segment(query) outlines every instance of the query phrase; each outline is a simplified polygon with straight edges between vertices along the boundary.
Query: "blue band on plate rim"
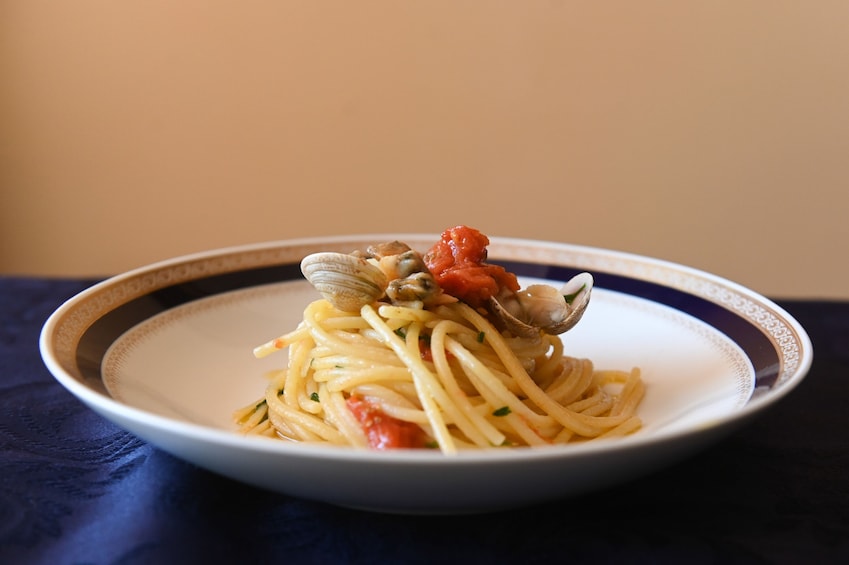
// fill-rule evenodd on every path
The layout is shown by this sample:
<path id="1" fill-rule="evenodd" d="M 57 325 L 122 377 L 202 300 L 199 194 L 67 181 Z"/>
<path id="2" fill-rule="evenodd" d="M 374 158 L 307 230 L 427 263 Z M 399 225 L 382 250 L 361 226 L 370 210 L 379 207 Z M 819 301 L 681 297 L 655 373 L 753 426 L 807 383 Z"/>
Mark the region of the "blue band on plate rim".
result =
<path id="1" fill-rule="evenodd" d="M 76 364 L 86 380 L 99 381 L 102 361 L 108 348 L 124 332 L 154 315 L 195 300 L 226 292 L 262 285 L 303 279 L 298 263 L 286 263 L 205 276 L 159 288 L 125 302 L 96 319 L 82 334 L 76 348 Z M 755 386 L 770 388 L 776 384 L 781 368 L 781 360 L 769 337 L 762 329 L 740 314 L 704 298 L 659 284 L 622 275 L 593 271 L 596 287 L 624 293 L 671 307 L 706 323 L 722 332 L 741 347 L 753 365 L 755 373 Z M 556 280 L 567 280 L 578 273 L 580 269 L 519 261 L 494 260 L 490 263 L 499 264 L 519 276 Z"/>

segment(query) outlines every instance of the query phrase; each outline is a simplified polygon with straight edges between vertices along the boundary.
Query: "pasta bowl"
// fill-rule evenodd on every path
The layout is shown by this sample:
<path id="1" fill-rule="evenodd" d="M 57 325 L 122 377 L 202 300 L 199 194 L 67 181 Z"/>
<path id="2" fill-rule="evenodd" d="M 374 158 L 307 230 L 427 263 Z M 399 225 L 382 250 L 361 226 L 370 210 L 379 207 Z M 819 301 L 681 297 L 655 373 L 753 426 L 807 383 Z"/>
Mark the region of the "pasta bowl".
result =
<path id="1" fill-rule="evenodd" d="M 463 450 L 451 456 L 429 449 L 378 451 L 293 442 L 241 434 L 232 420 L 233 411 L 262 395 L 265 373 L 281 366 L 281 357 L 254 358 L 253 347 L 294 328 L 318 293 L 300 274 L 301 258 L 318 251 L 348 251 L 396 239 L 424 252 L 440 237 L 427 234 L 369 234 L 278 241 L 220 249 L 170 259 L 106 279 L 66 301 L 45 321 L 40 338 L 41 358 L 59 383 L 95 412 L 164 451 L 226 477 L 272 491 L 346 507 L 399 514 L 457 514 L 493 511 L 588 493 L 653 472 L 718 441 L 789 394 L 805 378 L 814 357 L 809 337 L 799 323 L 771 300 L 736 283 L 684 265 L 628 253 L 565 243 L 490 237 L 489 260 L 517 274 L 521 283 L 545 282 L 556 286 L 583 270 L 595 278 L 592 301 L 580 323 L 562 337 L 567 354 L 591 359 L 598 368 L 640 368 L 646 391 L 638 411 L 644 427 L 629 436 L 561 445 Z"/>

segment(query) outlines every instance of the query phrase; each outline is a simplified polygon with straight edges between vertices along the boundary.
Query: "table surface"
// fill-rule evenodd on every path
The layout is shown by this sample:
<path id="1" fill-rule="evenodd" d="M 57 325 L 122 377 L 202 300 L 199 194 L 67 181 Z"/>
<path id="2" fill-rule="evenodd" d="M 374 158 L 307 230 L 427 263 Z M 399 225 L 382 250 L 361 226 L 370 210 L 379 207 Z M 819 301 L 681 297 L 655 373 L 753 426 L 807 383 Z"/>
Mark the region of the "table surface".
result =
<path id="1" fill-rule="evenodd" d="M 849 563 L 849 301 L 777 300 L 811 335 L 815 356 L 809 376 L 787 397 L 739 431 L 698 454 L 644 478 L 600 492 L 525 508 L 482 515 L 437 517 L 396 516 L 345 509 L 259 490 L 202 470 L 150 446 L 91 412 L 55 381 L 41 361 L 37 341 L 43 322 L 63 302 L 96 280 L 0 277 L 0 563 L 163 563 L 218 562 L 355 563 L 509 562 L 794 563 Z"/>

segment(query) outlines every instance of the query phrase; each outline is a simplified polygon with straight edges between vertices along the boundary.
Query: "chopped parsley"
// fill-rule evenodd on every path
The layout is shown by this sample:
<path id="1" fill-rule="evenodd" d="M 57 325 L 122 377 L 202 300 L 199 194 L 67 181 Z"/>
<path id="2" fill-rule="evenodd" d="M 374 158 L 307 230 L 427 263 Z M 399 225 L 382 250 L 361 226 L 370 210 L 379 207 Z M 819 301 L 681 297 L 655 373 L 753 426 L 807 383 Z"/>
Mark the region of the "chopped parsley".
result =
<path id="1" fill-rule="evenodd" d="M 313 392 L 310 396 L 310 399 L 315 402 L 320 402 L 319 396 L 317 392 Z"/>
<path id="2" fill-rule="evenodd" d="M 511 413 L 511 409 L 507 406 L 504 406 L 499 408 L 492 412 L 493 417 L 494 416 L 499 417 L 505 416 Z"/>
<path id="3" fill-rule="evenodd" d="M 567 303 L 571 305 L 574 300 L 581 292 L 585 290 L 586 286 L 586 284 L 584 284 L 575 292 L 571 294 L 565 295 L 564 294 L 564 298 Z"/>
<path id="4" fill-rule="evenodd" d="M 486 335 L 484 331 L 480 331 L 477 336 L 477 339 L 478 343 L 483 343 L 485 339 Z"/>

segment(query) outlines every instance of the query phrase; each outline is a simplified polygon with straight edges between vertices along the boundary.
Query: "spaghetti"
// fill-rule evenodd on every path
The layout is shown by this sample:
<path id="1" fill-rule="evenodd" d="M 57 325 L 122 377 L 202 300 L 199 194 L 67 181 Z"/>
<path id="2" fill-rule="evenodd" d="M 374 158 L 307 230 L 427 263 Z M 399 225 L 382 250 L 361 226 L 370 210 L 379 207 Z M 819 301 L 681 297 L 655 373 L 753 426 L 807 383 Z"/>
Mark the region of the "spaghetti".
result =
<path id="1" fill-rule="evenodd" d="M 358 311 L 342 310 L 323 297 L 307 305 L 302 322 L 292 331 L 255 348 L 257 358 L 288 348 L 289 366 L 273 373 L 263 397 L 234 413 L 241 432 L 304 441 L 377 449 L 433 447 L 449 455 L 465 449 L 556 444 L 627 435 L 641 427 L 636 411 L 645 390 L 638 367 L 628 371 L 596 369 L 591 360 L 565 356 L 562 338 L 539 331 L 528 337 L 517 336 L 497 326 L 488 313 L 461 300 L 443 298 L 427 305 L 420 301 L 374 301 L 361 305 Z"/>

